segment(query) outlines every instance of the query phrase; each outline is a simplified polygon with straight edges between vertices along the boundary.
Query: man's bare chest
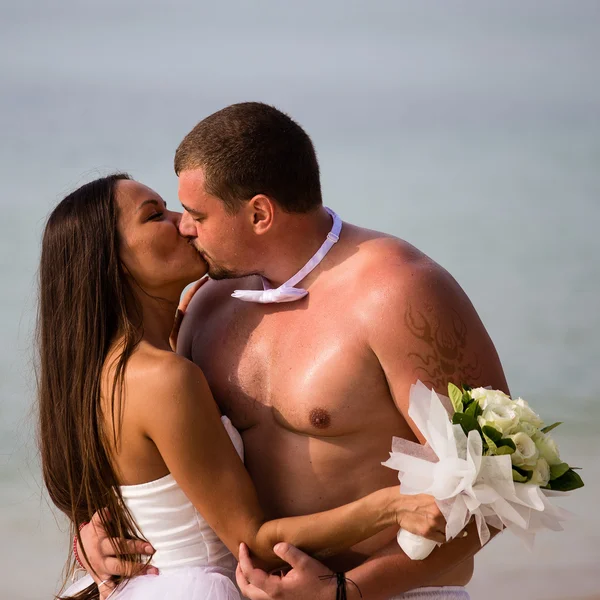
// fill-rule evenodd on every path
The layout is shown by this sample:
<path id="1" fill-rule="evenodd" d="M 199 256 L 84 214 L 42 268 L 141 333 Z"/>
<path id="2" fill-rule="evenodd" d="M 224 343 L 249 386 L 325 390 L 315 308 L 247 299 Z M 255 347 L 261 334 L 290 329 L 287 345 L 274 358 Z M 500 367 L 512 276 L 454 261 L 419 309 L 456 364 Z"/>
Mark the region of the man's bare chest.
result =
<path id="1" fill-rule="evenodd" d="M 355 326 L 343 315 L 308 315 L 300 311 L 286 310 L 265 314 L 250 310 L 224 318 L 208 320 L 194 338 L 193 359 L 203 370 L 215 397 L 221 408 L 241 430 L 274 421 L 281 427 L 306 435 L 337 436 L 353 432 L 361 427 L 373 407 L 373 396 L 390 396 L 378 361 Z"/>

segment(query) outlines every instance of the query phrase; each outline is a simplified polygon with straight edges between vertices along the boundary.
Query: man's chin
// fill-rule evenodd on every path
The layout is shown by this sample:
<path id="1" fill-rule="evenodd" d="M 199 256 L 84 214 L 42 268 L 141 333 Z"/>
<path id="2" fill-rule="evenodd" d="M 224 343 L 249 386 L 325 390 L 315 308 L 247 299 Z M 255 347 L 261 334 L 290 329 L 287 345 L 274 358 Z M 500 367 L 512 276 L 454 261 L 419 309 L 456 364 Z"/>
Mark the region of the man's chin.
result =
<path id="1" fill-rule="evenodd" d="M 235 279 L 240 278 L 246 275 L 241 274 L 231 271 L 219 268 L 214 268 L 209 266 L 208 273 L 209 277 L 214 280 L 220 280 Z"/>
<path id="2" fill-rule="evenodd" d="M 218 266 L 208 263 L 208 274 L 211 279 L 216 280 L 220 280 L 237 279 L 251 276 L 257 273 L 236 271 Z"/>
<path id="3" fill-rule="evenodd" d="M 243 278 L 253 274 L 254 273 L 246 273 L 232 270 L 216 265 L 210 260 L 206 256 L 203 252 L 194 247 L 202 261 L 206 265 L 208 276 L 214 280 L 222 280 Z"/>

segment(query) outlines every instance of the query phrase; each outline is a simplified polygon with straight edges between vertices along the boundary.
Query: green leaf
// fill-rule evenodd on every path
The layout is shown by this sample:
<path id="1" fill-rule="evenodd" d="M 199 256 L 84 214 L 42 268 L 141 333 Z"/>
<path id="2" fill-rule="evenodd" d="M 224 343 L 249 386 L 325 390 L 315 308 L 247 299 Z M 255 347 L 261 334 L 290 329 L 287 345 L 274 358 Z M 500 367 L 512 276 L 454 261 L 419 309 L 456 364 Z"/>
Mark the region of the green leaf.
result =
<path id="1" fill-rule="evenodd" d="M 496 454 L 497 455 L 499 456 L 504 455 L 511 455 L 515 453 L 515 450 L 514 450 L 508 446 L 500 446 L 502 447 L 497 447 Z"/>
<path id="2" fill-rule="evenodd" d="M 510 448 L 514 451 L 516 451 L 516 446 L 513 440 L 509 438 L 503 438 L 497 442 L 497 446 L 500 447 L 508 447 Z"/>
<path id="3" fill-rule="evenodd" d="M 467 386 L 467 388 L 463 385 L 459 386 L 460 391 L 461 390 L 462 394 L 462 398 L 463 404 L 467 405 L 470 404 L 475 401 L 472 397 L 471 390 L 472 389 Z"/>
<path id="4" fill-rule="evenodd" d="M 448 387 L 449 396 L 454 409 L 456 413 L 463 413 L 463 404 L 462 400 L 463 394 L 461 390 L 455 385 L 449 382 Z"/>
<path id="5" fill-rule="evenodd" d="M 554 480 L 560 477 L 566 473 L 570 468 L 568 464 L 563 462 L 559 464 L 551 466 L 550 469 L 550 480 Z"/>
<path id="6" fill-rule="evenodd" d="M 543 433 L 547 433 L 551 431 L 555 428 L 562 424 L 562 422 L 556 422 L 552 424 L 541 429 L 542 434 Z"/>
<path id="7" fill-rule="evenodd" d="M 469 415 L 476 419 L 479 416 L 483 413 L 483 411 L 480 406 L 478 402 L 474 400 L 471 401 L 471 402 L 465 410 L 464 412 Z"/>
<path id="8" fill-rule="evenodd" d="M 479 428 L 477 421 L 471 415 L 467 415 L 463 413 L 455 412 L 452 419 L 453 424 L 460 424 L 466 436 L 471 430 L 478 430 Z"/>
<path id="9" fill-rule="evenodd" d="M 461 385 L 462 389 L 466 392 L 470 392 L 472 391 L 472 387 L 467 384 L 463 383 Z"/>
<path id="10" fill-rule="evenodd" d="M 571 491 L 583 487 L 584 483 L 580 476 L 575 472 L 571 468 L 560 477 L 549 482 L 548 487 L 549 489 L 557 491 Z"/>
<path id="11" fill-rule="evenodd" d="M 493 439 L 487 436 L 484 430 L 483 435 L 484 441 L 488 448 L 490 454 L 493 455 L 497 455 L 497 447 Z M 484 429 L 485 431 L 485 426 Z"/>
<path id="12" fill-rule="evenodd" d="M 477 418 L 476 417 L 475 413 L 478 406 L 478 402 L 472 402 L 465 408 L 464 413 L 475 418 Z"/>
<path id="13" fill-rule="evenodd" d="M 528 481 L 527 477 L 523 475 L 513 468 L 512 473 L 513 481 L 524 483 Z"/>
<path id="14" fill-rule="evenodd" d="M 512 467 L 513 471 L 518 473 L 526 478 L 526 482 L 530 480 L 533 474 L 533 472 L 513 465 Z"/>
<path id="15" fill-rule="evenodd" d="M 482 429 L 483 433 L 496 443 L 502 439 L 502 433 L 493 427 L 488 425 L 484 425 Z"/>

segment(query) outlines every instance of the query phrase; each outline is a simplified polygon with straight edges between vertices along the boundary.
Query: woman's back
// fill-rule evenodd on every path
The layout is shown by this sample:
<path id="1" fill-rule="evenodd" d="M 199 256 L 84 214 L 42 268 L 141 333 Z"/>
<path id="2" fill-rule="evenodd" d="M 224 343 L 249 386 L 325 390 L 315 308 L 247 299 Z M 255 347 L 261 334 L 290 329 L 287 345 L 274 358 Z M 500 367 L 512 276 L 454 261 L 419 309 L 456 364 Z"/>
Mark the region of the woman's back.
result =
<path id="1" fill-rule="evenodd" d="M 109 405 L 113 386 L 109 358 L 102 387 L 104 422 L 113 463 L 119 478 L 121 495 L 139 529 L 138 533 L 155 548 L 152 564 L 162 571 L 173 567 L 215 565 L 235 569 L 235 561 L 229 551 L 199 513 L 169 472 L 157 448 L 144 429 L 144 412 L 150 410 L 160 412 L 161 402 L 177 402 L 177 398 L 147 398 L 148 390 L 157 374 L 164 379 L 177 378 L 177 373 L 189 361 L 166 350 L 162 350 L 142 340 L 129 361 L 125 370 L 123 393 L 121 397 L 121 422 L 113 424 L 117 427 L 117 440 L 109 433 L 113 431 L 112 412 Z M 240 435 L 227 417 L 221 417 L 222 422 L 239 456 L 243 461 L 243 443 Z M 198 403 L 207 400 L 198 397 Z"/>
<path id="2" fill-rule="evenodd" d="M 145 577 L 133 579 L 119 591 L 117 598 L 164 598 L 168 591 L 168 597 L 228 600 L 239 600 L 239 593 L 234 583 L 236 563 L 235 558 L 187 497 L 172 475 L 168 473 L 147 481 L 138 481 L 168 470 L 152 441 L 144 436 L 139 416 L 146 387 L 153 368 L 161 368 L 164 377 L 169 378 L 170 370 L 178 368 L 183 360 L 171 352 L 160 350 L 142 341 L 129 362 L 125 374 L 120 427 L 116 445 L 109 434 L 110 449 L 116 471 L 124 481 L 139 482 L 120 485 L 121 496 L 138 529 L 136 533 L 151 544 L 155 551 L 149 564 L 160 570 L 161 578 Z M 103 382 L 103 399 L 106 430 L 110 433 L 113 425 L 109 406 L 112 383 L 108 370 Z M 243 461 L 243 443 L 240 434 L 224 415 L 221 420 L 239 456 Z M 70 595 L 92 583 L 89 575 L 66 591 Z"/>
<path id="3" fill-rule="evenodd" d="M 121 486 L 121 493 L 126 505 L 139 527 L 141 536 L 150 542 L 155 550 L 151 563 L 161 571 L 186 566 L 215 566 L 234 571 L 236 562 L 233 556 L 198 512 L 170 473 L 156 480 L 136 485 Z M 239 454 L 243 458 L 243 444 L 240 436 L 226 416 L 221 419 Z"/>
<path id="4" fill-rule="evenodd" d="M 115 391 L 115 411 L 112 406 L 113 388 L 115 381 L 115 367 L 120 349 L 119 343 L 114 345 L 105 362 L 102 379 L 101 390 L 102 421 L 105 433 L 103 437 L 120 485 L 135 485 L 155 481 L 170 472 L 155 444 L 148 434 L 147 419 L 149 410 L 156 414 L 161 412 L 161 403 L 171 401 L 176 402 L 176 398 L 165 398 L 152 394 L 154 382 L 159 380 L 166 381 L 177 378 L 177 372 L 190 361 L 175 354 L 169 348 L 162 349 L 142 339 L 127 362 L 123 377 L 122 394 L 119 385 Z"/>

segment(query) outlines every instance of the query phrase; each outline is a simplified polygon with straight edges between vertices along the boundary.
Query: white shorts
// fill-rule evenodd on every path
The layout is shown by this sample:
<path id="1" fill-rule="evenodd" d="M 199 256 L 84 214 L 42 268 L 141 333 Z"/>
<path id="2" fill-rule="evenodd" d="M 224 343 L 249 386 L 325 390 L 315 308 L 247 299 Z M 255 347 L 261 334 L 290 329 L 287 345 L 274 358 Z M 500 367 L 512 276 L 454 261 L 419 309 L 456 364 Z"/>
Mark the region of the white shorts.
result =
<path id="1" fill-rule="evenodd" d="M 413 600 L 470 600 L 469 594 L 464 587 L 458 586 L 445 586 L 443 587 L 430 587 L 416 588 L 398 596 L 393 597 L 389 600 L 404 600 L 408 599 Z"/>

